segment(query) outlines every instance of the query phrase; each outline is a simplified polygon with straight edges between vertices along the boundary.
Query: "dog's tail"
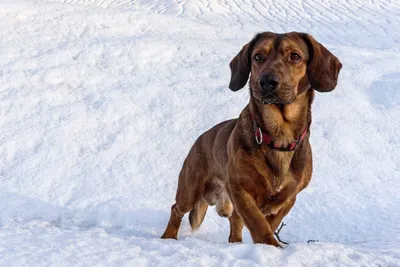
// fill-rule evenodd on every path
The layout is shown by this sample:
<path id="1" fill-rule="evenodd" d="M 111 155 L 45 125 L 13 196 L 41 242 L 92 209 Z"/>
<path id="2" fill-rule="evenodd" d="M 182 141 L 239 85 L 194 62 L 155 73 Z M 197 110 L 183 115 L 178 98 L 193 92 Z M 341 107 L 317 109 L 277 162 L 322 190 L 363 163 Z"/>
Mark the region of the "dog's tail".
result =
<path id="1" fill-rule="evenodd" d="M 207 211 L 208 205 L 203 199 L 200 199 L 194 206 L 193 210 L 190 211 L 189 216 L 189 221 L 192 229 L 194 230 L 198 228 L 200 226 L 204 219 L 205 215 Z"/>

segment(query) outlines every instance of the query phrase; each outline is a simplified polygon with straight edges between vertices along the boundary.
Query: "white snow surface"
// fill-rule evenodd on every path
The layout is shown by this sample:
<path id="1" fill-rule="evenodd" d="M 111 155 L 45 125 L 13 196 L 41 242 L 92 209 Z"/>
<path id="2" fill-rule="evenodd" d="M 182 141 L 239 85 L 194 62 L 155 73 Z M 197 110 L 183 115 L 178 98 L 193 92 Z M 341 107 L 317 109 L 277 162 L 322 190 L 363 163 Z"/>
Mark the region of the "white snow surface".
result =
<path id="1" fill-rule="evenodd" d="M 400 74 L 400 2 L 396 0 L 301 0 L 295 1 L 273 0 L 258 1 L 242 0 L 92 0 L 24 1 L 0 0 L 0 266 L 385 266 L 400 266 Z M 283 249 L 252 243 L 248 230 L 244 230 L 244 244 L 228 244 L 229 223 L 210 208 L 203 224 L 198 231 L 192 233 L 185 215 L 178 241 L 159 239 L 166 226 L 174 199 L 180 167 L 194 140 L 203 132 L 221 121 L 237 116 L 249 100 L 247 88 L 233 94 L 228 88 L 230 75 L 229 62 L 252 36 L 259 31 L 285 32 L 294 30 L 310 33 L 339 57 L 343 64 L 337 88 L 331 93 L 317 94 L 314 102 L 311 140 L 314 156 L 314 173 L 310 185 L 298 195 L 298 201 L 284 221 L 287 225 L 280 236 L 291 244 Z M 321 242 L 306 244 L 308 239 L 316 239 Z"/>

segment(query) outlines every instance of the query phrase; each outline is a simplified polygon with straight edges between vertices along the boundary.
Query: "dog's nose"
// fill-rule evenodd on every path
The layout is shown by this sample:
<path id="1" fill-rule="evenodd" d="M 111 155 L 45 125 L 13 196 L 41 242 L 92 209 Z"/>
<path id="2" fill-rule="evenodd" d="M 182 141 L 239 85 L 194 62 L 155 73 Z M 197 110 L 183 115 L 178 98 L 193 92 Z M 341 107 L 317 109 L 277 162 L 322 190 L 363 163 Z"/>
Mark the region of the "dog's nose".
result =
<path id="1" fill-rule="evenodd" d="M 275 90 L 278 86 L 279 84 L 279 77 L 271 73 L 267 73 L 262 75 L 259 81 L 259 85 L 262 90 L 267 91 L 271 91 Z"/>

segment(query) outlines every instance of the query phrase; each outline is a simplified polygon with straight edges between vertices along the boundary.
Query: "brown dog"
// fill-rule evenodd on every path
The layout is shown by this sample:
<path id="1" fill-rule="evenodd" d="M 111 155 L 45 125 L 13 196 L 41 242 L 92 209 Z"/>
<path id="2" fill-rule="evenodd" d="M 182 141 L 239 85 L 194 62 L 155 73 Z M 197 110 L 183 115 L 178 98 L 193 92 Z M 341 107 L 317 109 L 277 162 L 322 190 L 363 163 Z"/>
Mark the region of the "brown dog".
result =
<path id="1" fill-rule="evenodd" d="M 294 32 L 285 34 L 265 32 L 256 35 L 239 53 L 230 63 L 231 73 L 230 90 L 237 91 L 245 86 L 251 73 L 249 85 L 251 95 L 249 104 L 245 107 L 238 118 L 220 123 L 201 135 L 194 144 L 185 160 L 180 174 L 176 196 L 176 203 L 172 206 L 170 220 L 162 238 L 172 238 L 176 239 L 183 215 L 188 212 L 190 224 L 193 229 L 199 227 L 205 216 L 208 205 L 215 205 L 219 215 L 229 217 L 230 225 L 229 242 L 241 242 L 243 225 L 248 228 L 255 243 L 262 243 L 279 246 L 274 236 L 274 232 L 284 217 L 294 205 L 298 193 L 308 185 L 312 174 L 312 155 L 309 140 L 309 127 L 311 123 L 311 106 L 314 95 L 314 89 L 320 92 L 331 92 L 336 86 L 339 72 L 342 66 L 339 60 L 323 46 L 307 34 Z"/>

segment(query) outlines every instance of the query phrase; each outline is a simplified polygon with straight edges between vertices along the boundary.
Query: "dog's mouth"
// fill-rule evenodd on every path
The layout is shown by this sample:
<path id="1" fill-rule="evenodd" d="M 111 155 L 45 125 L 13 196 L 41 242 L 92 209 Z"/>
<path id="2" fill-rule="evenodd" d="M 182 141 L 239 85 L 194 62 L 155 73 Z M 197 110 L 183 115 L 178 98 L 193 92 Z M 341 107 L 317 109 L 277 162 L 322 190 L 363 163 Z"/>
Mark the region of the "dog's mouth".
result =
<path id="1" fill-rule="evenodd" d="M 290 104 L 294 102 L 296 98 L 296 95 L 291 93 L 290 93 L 289 89 L 286 93 L 278 95 L 277 92 L 267 93 L 261 93 L 257 91 L 253 91 L 252 87 L 251 89 L 250 87 L 250 92 L 253 97 L 258 101 L 265 105 L 275 104 L 276 105 L 286 105 Z"/>
<path id="2" fill-rule="evenodd" d="M 278 98 L 275 96 L 273 97 L 264 97 L 260 99 L 261 103 L 265 105 L 272 104 L 278 104 L 280 102 Z"/>
<path id="3" fill-rule="evenodd" d="M 265 96 L 262 96 L 260 100 L 262 104 L 267 105 L 271 104 L 280 105 L 287 105 L 293 103 L 295 99 L 295 96 L 293 96 L 282 98 L 277 97 L 279 96 L 273 95 L 269 95 Z"/>

